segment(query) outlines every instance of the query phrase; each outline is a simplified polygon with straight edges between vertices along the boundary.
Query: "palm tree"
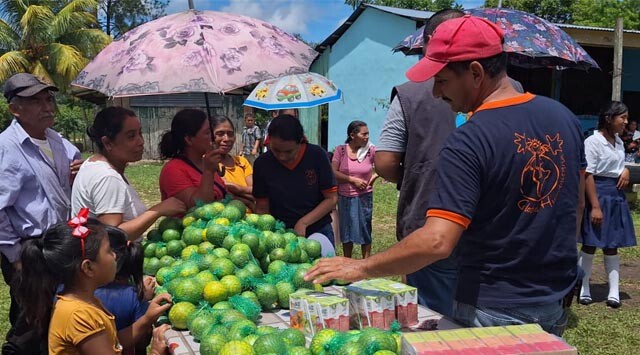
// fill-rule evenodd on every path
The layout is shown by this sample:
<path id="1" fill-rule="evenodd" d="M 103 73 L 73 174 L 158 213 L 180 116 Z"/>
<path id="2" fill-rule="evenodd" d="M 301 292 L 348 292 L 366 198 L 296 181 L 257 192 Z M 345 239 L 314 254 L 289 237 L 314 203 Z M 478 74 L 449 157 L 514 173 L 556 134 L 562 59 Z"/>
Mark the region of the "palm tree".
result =
<path id="1" fill-rule="evenodd" d="M 15 73 L 29 72 L 54 84 L 65 92 L 69 84 L 98 52 L 111 42 L 111 38 L 97 27 L 97 21 L 93 14 L 98 4 L 96 0 L 0 0 L 0 51 L 0 82 L 3 82 Z"/>

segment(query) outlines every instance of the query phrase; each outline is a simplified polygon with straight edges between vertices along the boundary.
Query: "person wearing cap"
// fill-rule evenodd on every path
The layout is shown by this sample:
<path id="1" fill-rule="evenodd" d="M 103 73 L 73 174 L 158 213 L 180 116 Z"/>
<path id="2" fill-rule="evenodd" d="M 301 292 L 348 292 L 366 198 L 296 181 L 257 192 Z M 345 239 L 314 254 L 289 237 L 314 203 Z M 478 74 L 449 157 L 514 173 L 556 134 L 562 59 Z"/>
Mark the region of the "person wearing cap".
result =
<path id="1" fill-rule="evenodd" d="M 454 319 L 465 326 L 493 326 L 515 324 L 538 323 L 548 332 L 561 336 L 567 322 L 566 306 L 577 282 L 576 213 L 586 165 L 580 125 L 575 116 L 562 104 L 545 97 L 519 93 L 512 87 L 506 74 L 506 54 L 502 51 L 503 35 L 499 27 L 485 19 L 467 16 L 444 22 L 435 30 L 424 58 L 406 73 L 411 81 L 423 81 L 435 77 L 433 93 L 450 104 L 455 112 L 471 112 L 470 120 L 447 138 L 438 160 L 436 188 L 430 198 L 425 225 L 388 250 L 363 260 L 336 258 L 322 260 L 307 273 L 304 279 L 322 282 L 332 279 L 353 280 L 409 273 L 449 256 L 456 247 L 458 263 L 458 278 L 453 313 Z"/>
<path id="2" fill-rule="evenodd" d="M 376 172 L 386 180 L 397 183 L 399 194 L 396 227 L 396 236 L 399 241 L 425 224 L 424 213 L 428 205 L 429 197 L 435 186 L 436 163 L 441 148 L 449 134 L 454 130 L 455 114 L 446 102 L 433 96 L 433 79 L 422 82 L 408 82 L 394 87 L 391 93 L 391 104 L 376 148 L 375 165 Z M 453 297 L 456 281 L 457 267 L 452 257 L 434 263 L 406 276 L 406 282 L 417 288 L 419 303 L 446 316 L 452 316 Z M 425 26 L 423 51 L 427 47 L 429 39 L 437 26 L 444 21 L 465 15 L 461 10 L 447 9 L 434 13 Z"/>
<path id="3" fill-rule="evenodd" d="M 10 286 L 15 271 L 20 268 L 21 241 L 25 239 L 39 237 L 52 225 L 69 219 L 71 187 L 72 179 L 82 162 L 79 150 L 52 128 L 56 107 L 53 93 L 59 89 L 42 81 L 27 72 L 14 75 L 4 83 L 3 93 L 9 103 L 8 107 L 14 118 L 9 127 L 0 134 L 0 224 L 0 246 L 2 271 L 5 282 Z M 12 327 L 16 325 L 19 309 L 11 292 L 10 320 Z"/>
<path id="4" fill-rule="evenodd" d="M 399 194 L 396 228 L 396 238 L 400 240 L 425 224 L 424 213 L 428 207 L 429 197 L 435 186 L 436 165 L 440 150 L 449 134 L 457 127 L 466 122 L 466 113 L 454 113 L 446 102 L 433 96 L 433 79 L 421 82 L 409 81 L 392 89 L 391 96 L 391 104 L 380 136 L 375 165 L 376 172 L 386 180 L 397 183 Z M 453 308 L 453 295 L 456 284 L 457 266 L 453 256 L 431 264 L 413 273 L 406 275 L 406 282 L 417 288 L 419 303 L 444 315 L 451 316 Z M 445 9 L 437 12 L 430 17 L 423 30 L 423 56 L 436 27 L 445 21 L 464 16 L 464 12 L 456 9 Z M 511 83 L 518 92 L 523 92 L 522 84 L 510 78 Z"/>

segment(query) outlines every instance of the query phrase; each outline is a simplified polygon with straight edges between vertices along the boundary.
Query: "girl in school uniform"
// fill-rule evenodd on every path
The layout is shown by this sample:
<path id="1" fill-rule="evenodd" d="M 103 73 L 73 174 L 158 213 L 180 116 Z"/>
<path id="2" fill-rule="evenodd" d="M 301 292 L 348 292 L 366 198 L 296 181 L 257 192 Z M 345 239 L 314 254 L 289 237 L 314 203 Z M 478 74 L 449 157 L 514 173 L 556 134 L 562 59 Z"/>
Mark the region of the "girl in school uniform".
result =
<path id="1" fill-rule="evenodd" d="M 606 303 L 608 307 L 617 308 L 621 306 L 619 291 L 619 263 L 618 248 L 636 246 L 636 241 L 633 223 L 624 190 L 629 182 L 629 171 L 625 166 L 625 155 L 624 146 L 620 136 L 627 124 L 628 116 L 628 108 L 622 102 L 612 101 L 604 108 L 599 117 L 598 130 L 585 140 L 585 154 L 587 162 L 586 175 L 586 211 L 583 221 L 580 240 L 582 247 L 578 263 L 585 273 L 580 294 L 580 304 L 587 305 L 593 302 L 590 290 L 589 283 L 595 250 L 600 247 L 603 251 L 605 267 L 609 283 L 609 291 Z"/>

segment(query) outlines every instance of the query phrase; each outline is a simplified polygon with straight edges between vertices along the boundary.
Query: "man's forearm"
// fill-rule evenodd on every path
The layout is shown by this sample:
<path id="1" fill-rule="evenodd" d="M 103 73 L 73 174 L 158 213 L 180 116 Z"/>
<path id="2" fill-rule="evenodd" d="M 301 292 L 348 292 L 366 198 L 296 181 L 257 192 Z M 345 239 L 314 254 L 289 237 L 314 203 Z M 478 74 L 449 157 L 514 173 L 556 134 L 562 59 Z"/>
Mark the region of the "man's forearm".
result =
<path id="1" fill-rule="evenodd" d="M 415 231 L 394 246 L 383 252 L 374 255 L 369 258 L 365 259 L 364 270 L 368 278 L 377 277 L 401 275 L 412 273 L 426 266 L 439 260 L 447 258 L 457 243 L 463 229 L 454 226 L 455 231 L 450 228 L 443 228 L 441 223 L 429 223 Z"/>

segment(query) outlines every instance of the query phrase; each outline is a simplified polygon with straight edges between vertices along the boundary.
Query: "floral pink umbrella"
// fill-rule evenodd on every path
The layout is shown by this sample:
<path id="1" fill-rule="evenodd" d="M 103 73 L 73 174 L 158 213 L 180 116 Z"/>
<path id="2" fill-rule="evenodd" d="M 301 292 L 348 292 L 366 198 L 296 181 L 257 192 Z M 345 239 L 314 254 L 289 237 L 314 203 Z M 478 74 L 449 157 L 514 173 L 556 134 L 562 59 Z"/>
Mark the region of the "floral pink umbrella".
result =
<path id="1" fill-rule="evenodd" d="M 106 47 L 88 64 L 71 85 L 100 92 L 109 97 L 116 97 L 193 92 L 222 93 L 264 80 L 290 74 L 307 72 L 317 52 L 298 39 L 273 25 L 250 17 L 222 12 L 189 10 L 185 12 L 169 15 L 136 27 Z"/>

